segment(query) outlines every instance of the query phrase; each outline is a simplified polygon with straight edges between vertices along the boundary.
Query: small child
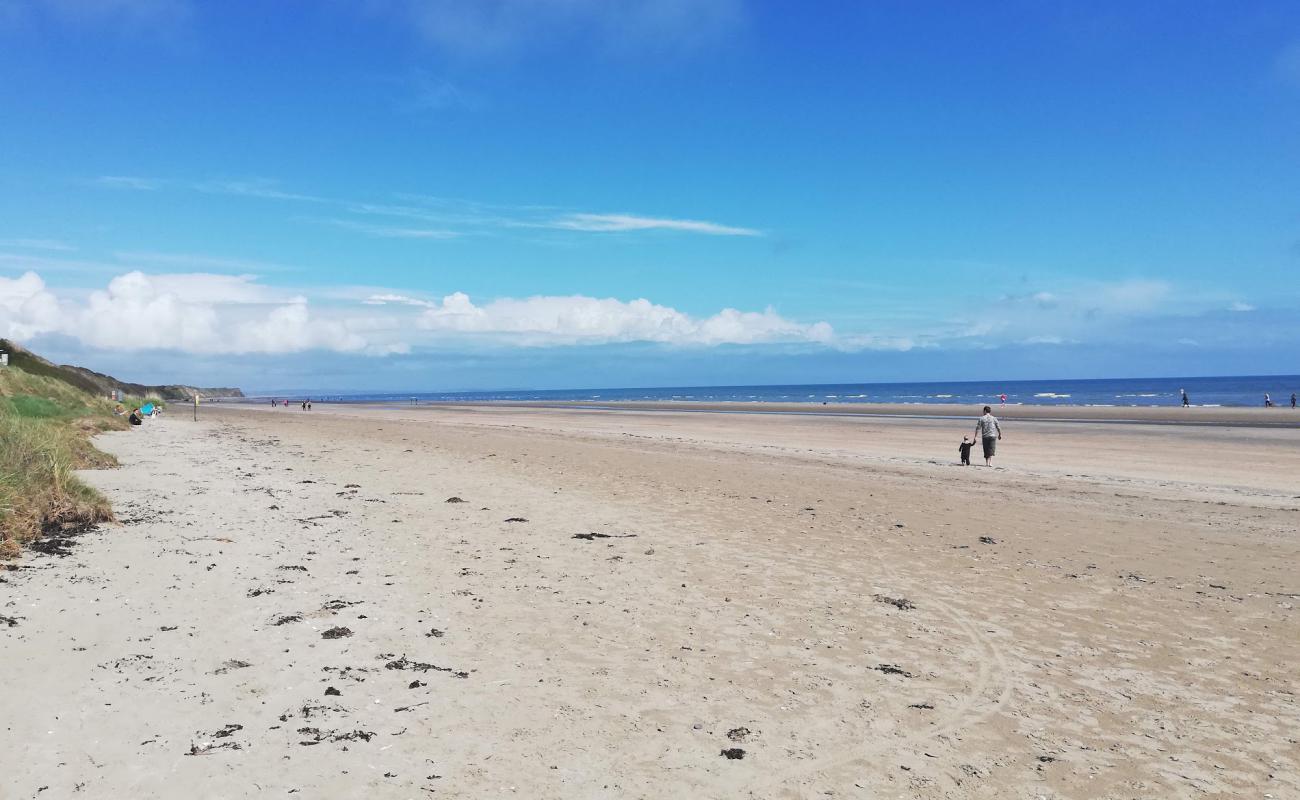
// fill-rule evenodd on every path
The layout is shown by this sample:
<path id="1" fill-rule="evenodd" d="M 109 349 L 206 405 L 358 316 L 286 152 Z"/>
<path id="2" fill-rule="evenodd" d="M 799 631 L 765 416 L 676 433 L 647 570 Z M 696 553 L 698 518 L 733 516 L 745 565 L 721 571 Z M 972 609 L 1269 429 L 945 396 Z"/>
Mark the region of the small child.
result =
<path id="1" fill-rule="evenodd" d="M 962 465 L 966 466 L 970 466 L 970 453 L 973 446 L 974 442 L 970 440 L 968 436 L 963 436 L 963 440 L 959 448 L 959 452 Z"/>

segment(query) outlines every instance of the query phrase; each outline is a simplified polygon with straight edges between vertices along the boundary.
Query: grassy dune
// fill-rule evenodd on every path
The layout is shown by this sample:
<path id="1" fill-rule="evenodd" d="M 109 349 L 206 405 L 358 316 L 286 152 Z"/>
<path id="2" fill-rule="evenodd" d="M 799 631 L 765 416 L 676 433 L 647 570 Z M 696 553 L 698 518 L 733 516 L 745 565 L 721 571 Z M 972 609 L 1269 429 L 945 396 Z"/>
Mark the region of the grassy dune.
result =
<path id="1" fill-rule="evenodd" d="M 113 415 L 114 405 L 52 375 L 34 374 L 16 366 L 0 369 L 0 558 L 16 557 L 22 544 L 39 537 L 44 533 L 76 528 L 112 519 L 112 510 L 105 499 L 74 476 L 74 469 L 110 467 L 116 464 L 113 457 L 96 449 L 88 439 L 98 432 L 127 428 L 126 418 Z"/>

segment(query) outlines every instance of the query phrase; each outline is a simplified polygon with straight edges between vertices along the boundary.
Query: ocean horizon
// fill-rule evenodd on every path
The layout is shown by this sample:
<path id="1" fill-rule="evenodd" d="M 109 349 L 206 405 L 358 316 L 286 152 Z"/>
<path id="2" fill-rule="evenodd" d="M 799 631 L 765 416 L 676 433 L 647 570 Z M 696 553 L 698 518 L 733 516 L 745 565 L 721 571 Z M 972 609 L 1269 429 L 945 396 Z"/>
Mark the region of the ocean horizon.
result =
<path id="1" fill-rule="evenodd" d="M 1164 407 L 1180 405 L 1184 389 L 1194 407 L 1240 407 L 1263 406 L 1266 393 L 1278 407 L 1289 406 L 1291 393 L 1300 391 L 1300 375 L 1161 378 L 1083 379 L 1051 379 L 996 381 L 947 381 L 705 386 L 628 387 L 386 392 L 307 390 L 260 390 L 247 394 L 246 401 L 267 401 L 272 398 L 347 403 L 474 403 L 498 401 L 509 402 L 721 402 L 784 403 L 999 404 L 1004 393 L 1007 405 L 1122 407 Z"/>

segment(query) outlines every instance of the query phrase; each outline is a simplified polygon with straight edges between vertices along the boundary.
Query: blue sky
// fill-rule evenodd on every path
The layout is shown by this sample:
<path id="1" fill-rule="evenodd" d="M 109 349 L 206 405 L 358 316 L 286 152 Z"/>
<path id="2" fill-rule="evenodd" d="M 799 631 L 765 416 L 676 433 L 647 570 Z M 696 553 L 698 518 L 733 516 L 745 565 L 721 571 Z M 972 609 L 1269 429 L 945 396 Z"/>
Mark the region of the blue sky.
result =
<path id="1" fill-rule="evenodd" d="M 0 332 L 54 357 L 139 380 L 238 384 L 250 389 L 437 389 L 1299 372 L 1300 339 L 1300 19 L 1286 2 L 1055 3 L 749 2 L 742 0 L 373 0 L 369 2 L 198 3 L 185 0 L 0 0 Z"/>

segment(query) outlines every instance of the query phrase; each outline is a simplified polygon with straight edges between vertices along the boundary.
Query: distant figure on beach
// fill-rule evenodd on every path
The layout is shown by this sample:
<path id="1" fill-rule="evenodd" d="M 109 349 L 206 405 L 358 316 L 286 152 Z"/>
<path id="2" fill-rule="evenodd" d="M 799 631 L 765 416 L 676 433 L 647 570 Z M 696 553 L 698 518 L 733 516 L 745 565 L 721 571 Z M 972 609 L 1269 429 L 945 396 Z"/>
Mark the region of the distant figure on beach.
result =
<path id="1" fill-rule="evenodd" d="M 1290 405 L 1293 410 L 1297 407 L 1297 396 L 1295 392 L 1293 392 L 1290 397 Z"/>
<path id="2" fill-rule="evenodd" d="M 968 436 L 963 436 L 962 442 L 959 446 L 959 453 L 961 462 L 963 466 L 970 466 L 970 452 L 974 443 Z"/>
<path id="3" fill-rule="evenodd" d="M 981 440 L 983 454 L 986 466 L 991 466 L 991 459 L 995 456 L 997 443 L 1001 438 L 1000 424 L 998 420 L 991 412 L 991 407 L 986 405 L 983 409 L 983 415 L 978 419 L 975 434 Z"/>
<path id="4" fill-rule="evenodd" d="M 312 410 L 312 401 L 308 398 L 306 405 L 308 411 Z"/>
<path id="5" fill-rule="evenodd" d="M 1190 402 L 1189 397 L 1185 390 L 1186 389 L 1180 389 L 1181 397 L 1181 402 L 1183 407 L 1190 407 Z"/>
<path id="6" fill-rule="evenodd" d="M 307 409 L 308 405 L 306 400 L 305 400 L 301 402 L 301 409 L 304 411 L 308 410 Z"/>
<path id="7" fill-rule="evenodd" d="M 1000 396 L 1000 403 L 1003 408 L 1006 404 L 1007 396 L 1004 392 Z"/>
<path id="8" fill-rule="evenodd" d="M 130 414 L 129 419 L 129 424 L 133 426 L 138 426 L 142 424 L 143 418 L 139 408 L 135 408 Z"/>
<path id="9" fill-rule="evenodd" d="M 1264 405 L 1267 409 L 1273 407 L 1273 403 L 1269 394 L 1265 392 L 1264 397 Z"/>

